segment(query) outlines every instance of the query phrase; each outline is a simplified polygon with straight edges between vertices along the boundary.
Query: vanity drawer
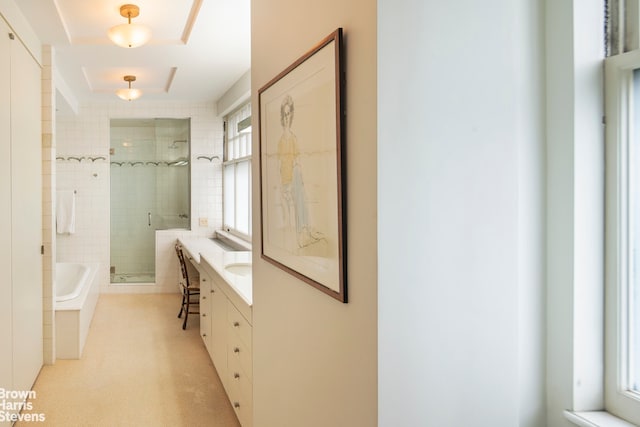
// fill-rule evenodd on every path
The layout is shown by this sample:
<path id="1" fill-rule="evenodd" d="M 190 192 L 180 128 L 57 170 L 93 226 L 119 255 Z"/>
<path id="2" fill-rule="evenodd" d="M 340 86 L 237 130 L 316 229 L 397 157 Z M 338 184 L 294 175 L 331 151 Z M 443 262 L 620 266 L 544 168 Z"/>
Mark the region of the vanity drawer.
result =
<path id="1" fill-rule="evenodd" d="M 227 319 L 228 319 L 230 335 L 234 333 L 239 337 L 250 352 L 251 352 L 252 333 L 252 327 L 249 323 L 240 313 L 234 305 L 228 300 L 227 315 Z"/>
<path id="2" fill-rule="evenodd" d="M 230 333 L 228 336 L 228 347 L 227 360 L 228 366 L 240 366 L 251 381 L 252 375 L 252 359 L 250 351 L 236 335 Z"/>
<path id="3" fill-rule="evenodd" d="M 210 287 L 210 282 L 204 274 L 200 274 L 200 289 L 199 304 L 200 330 L 200 334 L 208 350 L 210 349 L 211 343 L 211 322 L 210 318 L 211 314 L 211 310 L 210 297 L 208 296 Z"/>
<path id="4" fill-rule="evenodd" d="M 229 398 L 233 408 L 235 412 L 239 422 L 242 427 L 252 427 L 252 402 L 246 399 L 239 390 L 232 385 L 229 392 Z"/>
<path id="5" fill-rule="evenodd" d="M 228 369 L 227 388 L 228 395 L 233 407 L 240 422 L 243 427 L 251 426 L 252 422 L 252 383 L 250 379 L 245 373 L 237 359 L 232 358 L 229 361 Z"/>
<path id="6" fill-rule="evenodd" d="M 208 350 L 210 349 L 212 336 L 211 333 L 211 329 L 210 314 L 206 312 L 200 312 L 200 334 Z M 201 306 L 202 308 L 202 303 Z"/>
<path id="7" fill-rule="evenodd" d="M 228 381 L 231 388 L 240 394 L 242 400 L 246 402 L 252 402 L 252 380 L 246 373 L 244 369 L 239 362 L 239 360 L 233 358 L 229 360 L 228 371 Z"/>

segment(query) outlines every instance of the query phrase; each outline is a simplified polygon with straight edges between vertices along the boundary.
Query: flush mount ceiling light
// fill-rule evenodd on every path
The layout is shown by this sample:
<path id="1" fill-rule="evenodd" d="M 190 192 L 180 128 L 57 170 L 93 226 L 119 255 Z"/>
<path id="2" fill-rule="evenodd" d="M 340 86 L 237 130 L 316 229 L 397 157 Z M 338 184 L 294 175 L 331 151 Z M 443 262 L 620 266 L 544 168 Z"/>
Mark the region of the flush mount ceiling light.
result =
<path id="1" fill-rule="evenodd" d="M 132 75 L 124 75 L 124 81 L 128 82 L 128 89 L 120 89 L 116 90 L 116 95 L 122 99 L 129 101 L 137 99 L 142 95 L 142 91 L 138 89 L 131 89 L 131 82 L 135 81 L 136 77 Z"/>
<path id="2" fill-rule="evenodd" d="M 145 26 L 131 23 L 131 18 L 137 17 L 140 12 L 138 6 L 131 4 L 125 4 L 120 7 L 120 15 L 128 19 L 128 23 L 115 26 L 108 30 L 108 36 L 116 45 L 127 48 L 133 48 L 138 47 L 146 43 L 151 37 L 151 30 Z"/>

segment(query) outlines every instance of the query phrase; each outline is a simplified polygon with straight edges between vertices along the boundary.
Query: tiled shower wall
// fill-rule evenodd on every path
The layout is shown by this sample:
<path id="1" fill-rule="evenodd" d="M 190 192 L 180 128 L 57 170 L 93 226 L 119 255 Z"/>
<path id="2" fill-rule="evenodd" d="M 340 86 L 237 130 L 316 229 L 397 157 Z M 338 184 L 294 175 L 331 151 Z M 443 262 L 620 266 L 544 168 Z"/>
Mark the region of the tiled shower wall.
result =
<path id="1" fill-rule="evenodd" d="M 57 235 L 57 261 L 83 261 L 100 263 L 99 279 L 102 292 L 177 292 L 177 265 L 172 243 L 178 235 L 183 235 L 185 230 L 170 230 L 157 233 L 156 246 L 156 263 L 158 267 L 155 286 L 138 287 L 110 286 L 110 164 L 109 160 L 110 134 L 110 118 L 191 118 L 191 234 L 210 235 L 222 226 L 222 203 L 221 164 L 219 160 L 197 159 L 204 156 L 209 157 L 216 155 L 222 158 L 223 142 L 223 129 L 222 118 L 217 117 L 215 103 L 170 103 L 135 101 L 129 102 L 116 100 L 108 103 L 92 104 L 81 107 L 77 115 L 60 115 L 56 116 L 57 166 L 57 189 L 71 189 L 76 191 L 76 232 L 72 234 Z M 201 220 L 208 225 L 200 227 Z M 79 161 L 70 157 L 85 158 Z"/>

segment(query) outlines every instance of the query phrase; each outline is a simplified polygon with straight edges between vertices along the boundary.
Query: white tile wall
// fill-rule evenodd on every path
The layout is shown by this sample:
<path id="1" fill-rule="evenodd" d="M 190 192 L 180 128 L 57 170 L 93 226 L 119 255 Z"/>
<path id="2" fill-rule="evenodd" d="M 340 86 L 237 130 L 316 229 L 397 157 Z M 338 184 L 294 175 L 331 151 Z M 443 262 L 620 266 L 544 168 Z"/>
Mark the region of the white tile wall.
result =
<path id="1" fill-rule="evenodd" d="M 109 165 L 107 160 L 94 162 L 88 161 L 78 162 L 74 160 L 68 161 L 57 161 L 57 190 L 76 190 L 76 221 L 74 234 L 57 234 L 57 262 L 100 262 L 99 277 L 108 279 L 109 247 Z M 58 157 L 62 156 L 66 158 L 72 154 L 67 155 L 60 152 L 60 140 L 58 136 Z M 108 284 L 101 279 L 101 286 Z"/>
<path id="2" fill-rule="evenodd" d="M 116 100 L 110 103 L 92 104 L 82 107 L 76 116 L 57 116 L 56 124 L 57 156 L 66 158 L 70 156 L 87 157 L 105 156 L 109 160 L 110 134 L 110 118 L 191 118 L 191 234 L 210 235 L 222 225 L 221 166 L 219 161 L 197 160 L 198 156 L 218 155 L 222 159 L 222 145 L 223 131 L 222 118 L 216 117 L 215 103 L 167 103 L 138 101 L 130 102 Z M 57 189 L 76 189 L 77 216 L 76 233 L 72 235 L 57 235 L 57 261 L 88 261 L 100 263 L 99 278 L 102 292 L 123 292 L 123 286 L 109 286 L 110 246 L 110 161 L 70 160 L 57 161 Z M 175 238 L 171 232 L 157 232 L 156 264 L 159 268 L 154 289 L 131 287 L 132 292 L 143 291 L 176 292 L 177 263 L 174 255 L 170 256 Z M 199 218 L 206 218 L 209 227 L 199 227 Z M 175 231 L 176 235 L 183 232 Z"/>
<path id="3" fill-rule="evenodd" d="M 178 281 L 180 277 L 180 273 L 174 245 L 177 238 L 187 235 L 188 233 L 178 230 L 161 230 L 156 233 L 156 283 L 161 287 L 160 292 L 179 292 Z"/>
<path id="4" fill-rule="evenodd" d="M 42 182 L 43 189 L 42 194 L 42 212 L 43 218 L 42 241 L 44 246 L 43 265 L 43 363 L 48 364 L 54 364 L 56 359 L 55 348 L 55 334 L 53 333 L 55 321 L 54 301 L 55 289 L 55 265 L 56 241 L 54 233 L 55 221 L 53 198 L 53 191 L 55 187 L 56 171 L 55 157 L 56 153 L 55 140 L 55 118 L 52 113 L 55 109 L 55 102 L 52 76 L 53 76 L 52 66 L 55 51 L 49 46 L 43 46 L 42 55 L 43 66 L 42 71 Z"/>

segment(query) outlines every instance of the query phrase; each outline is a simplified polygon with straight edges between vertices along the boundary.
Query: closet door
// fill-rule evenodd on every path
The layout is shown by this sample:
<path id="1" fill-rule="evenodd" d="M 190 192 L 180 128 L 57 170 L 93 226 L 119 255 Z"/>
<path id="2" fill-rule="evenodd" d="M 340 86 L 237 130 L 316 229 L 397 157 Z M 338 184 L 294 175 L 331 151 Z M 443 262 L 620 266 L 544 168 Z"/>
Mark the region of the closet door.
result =
<path id="1" fill-rule="evenodd" d="M 12 306 L 13 322 L 13 387 L 17 390 L 30 390 L 41 367 L 43 347 L 42 318 L 43 301 L 42 296 L 42 258 L 41 254 L 42 234 L 42 189 L 41 120 L 41 68 L 17 38 L 11 41 L 11 213 L 12 236 L 11 243 L 11 263 L 13 290 Z"/>
<path id="2" fill-rule="evenodd" d="M 12 315 L 11 305 L 12 301 L 11 260 L 10 238 L 11 234 L 11 192 L 10 147 L 10 105 L 8 96 L 4 95 L 10 93 L 10 50 L 9 29 L 5 22 L 0 17 L 0 94 L 3 94 L 0 98 L 0 234 L 2 238 L 0 246 L 0 343 L 12 343 Z M 0 388 L 12 389 L 12 350 L 11 345 L 1 344 L 0 349 Z"/>

